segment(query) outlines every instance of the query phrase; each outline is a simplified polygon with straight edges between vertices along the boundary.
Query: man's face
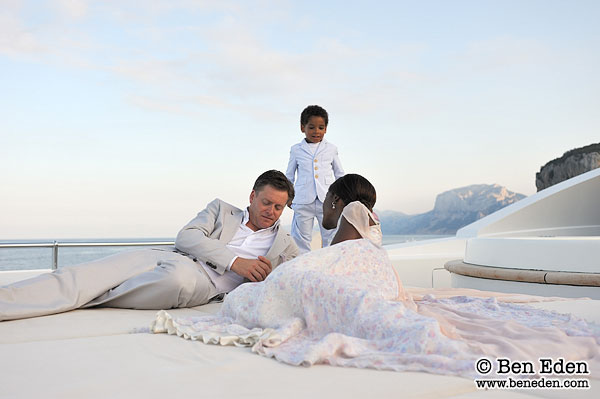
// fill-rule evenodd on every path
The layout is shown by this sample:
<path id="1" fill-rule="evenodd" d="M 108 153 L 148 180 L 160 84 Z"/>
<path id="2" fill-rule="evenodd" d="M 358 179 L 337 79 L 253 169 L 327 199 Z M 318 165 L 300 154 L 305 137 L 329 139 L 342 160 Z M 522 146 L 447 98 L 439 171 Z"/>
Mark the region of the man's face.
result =
<path id="1" fill-rule="evenodd" d="M 278 220 L 286 206 L 288 199 L 288 195 L 287 191 L 281 191 L 276 189 L 269 185 L 265 185 L 258 191 L 253 190 L 250 195 L 249 220 L 246 225 L 254 231 L 271 227 Z"/>

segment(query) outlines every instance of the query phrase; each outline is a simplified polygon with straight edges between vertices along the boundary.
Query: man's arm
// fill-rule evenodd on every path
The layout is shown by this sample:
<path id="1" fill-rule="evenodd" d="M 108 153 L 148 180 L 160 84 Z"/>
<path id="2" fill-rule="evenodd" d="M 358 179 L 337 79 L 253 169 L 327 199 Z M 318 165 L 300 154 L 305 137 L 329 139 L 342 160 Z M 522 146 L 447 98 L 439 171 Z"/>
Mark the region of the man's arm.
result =
<path id="1" fill-rule="evenodd" d="M 215 199 L 180 231 L 177 236 L 175 243 L 175 247 L 179 250 L 189 254 L 204 262 L 218 273 L 223 274 L 235 256 L 233 252 L 226 247 L 226 243 L 220 241 L 216 238 L 211 238 L 212 233 L 223 230 L 223 212 L 221 210 L 222 201 Z"/>

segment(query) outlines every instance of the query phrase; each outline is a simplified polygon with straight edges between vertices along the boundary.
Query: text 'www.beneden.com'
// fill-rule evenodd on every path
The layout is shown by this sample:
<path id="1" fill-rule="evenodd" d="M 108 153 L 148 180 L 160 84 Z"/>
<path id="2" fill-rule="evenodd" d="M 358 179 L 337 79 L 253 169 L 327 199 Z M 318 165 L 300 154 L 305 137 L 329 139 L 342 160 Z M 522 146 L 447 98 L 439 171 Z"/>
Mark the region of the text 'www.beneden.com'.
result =
<path id="1" fill-rule="evenodd" d="M 497 358 L 494 362 L 486 358 L 480 358 L 474 366 L 479 375 L 487 375 L 495 371 L 496 378 L 479 378 L 474 380 L 478 389 L 590 389 L 589 379 L 584 377 L 590 374 L 589 367 L 586 361 L 567 361 L 563 358 L 554 359 L 550 358 L 540 358 L 537 362 L 523 361 L 516 361 L 506 358 Z"/>

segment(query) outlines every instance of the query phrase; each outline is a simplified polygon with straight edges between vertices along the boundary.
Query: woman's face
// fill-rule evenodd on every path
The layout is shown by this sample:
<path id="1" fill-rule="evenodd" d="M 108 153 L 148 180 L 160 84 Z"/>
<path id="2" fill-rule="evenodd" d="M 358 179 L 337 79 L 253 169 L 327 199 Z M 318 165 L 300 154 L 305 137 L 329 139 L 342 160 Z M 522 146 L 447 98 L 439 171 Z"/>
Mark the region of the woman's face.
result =
<path id="1" fill-rule="evenodd" d="M 325 229 L 331 230 L 336 228 L 344 205 L 342 201 L 335 195 L 329 190 L 323 202 L 323 219 L 322 224 Z M 333 206 L 335 203 L 335 209 Z"/>

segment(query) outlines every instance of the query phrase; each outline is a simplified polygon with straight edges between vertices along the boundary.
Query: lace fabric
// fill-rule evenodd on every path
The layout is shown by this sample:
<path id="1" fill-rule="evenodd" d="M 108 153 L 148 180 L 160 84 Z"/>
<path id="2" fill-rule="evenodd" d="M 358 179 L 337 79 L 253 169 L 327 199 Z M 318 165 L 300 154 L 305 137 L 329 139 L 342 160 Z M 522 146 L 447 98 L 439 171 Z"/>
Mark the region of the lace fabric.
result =
<path id="1" fill-rule="evenodd" d="M 359 233 L 364 238 L 369 240 L 374 244 L 378 246 L 382 246 L 382 233 L 380 224 L 378 220 L 375 216 L 365 205 L 358 201 L 354 201 L 346 205 L 342 211 L 341 216 L 345 218 Z M 374 225 L 370 225 L 370 220 L 372 220 L 376 223 Z"/>
<path id="2" fill-rule="evenodd" d="M 593 374 L 600 370 L 599 358 L 600 328 L 596 325 L 574 317 L 537 309 L 526 305 L 502 302 L 502 297 L 448 296 L 436 299 L 434 290 L 413 300 L 410 295 L 404 295 L 385 250 L 366 239 L 348 241 L 303 255 L 279 266 L 263 282 L 243 284 L 227 296 L 219 313 L 211 316 L 173 319 L 167 312 L 161 311 L 152 326 L 153 332 L 165 332 L 212 344 L 250 346 L 254 352 L 293 365 L 329 364 L 333 365 L 403 371 L 407 370 L 473 377 L 477 375 L 474 366 L 476 359 L 485 356 L 537 361 L 538 357 L 563 357 L 567 360 L 588 360 Z"/>

